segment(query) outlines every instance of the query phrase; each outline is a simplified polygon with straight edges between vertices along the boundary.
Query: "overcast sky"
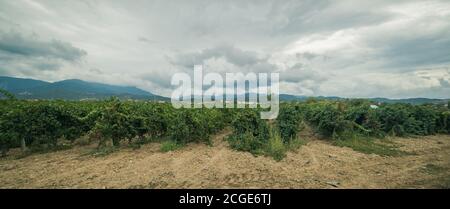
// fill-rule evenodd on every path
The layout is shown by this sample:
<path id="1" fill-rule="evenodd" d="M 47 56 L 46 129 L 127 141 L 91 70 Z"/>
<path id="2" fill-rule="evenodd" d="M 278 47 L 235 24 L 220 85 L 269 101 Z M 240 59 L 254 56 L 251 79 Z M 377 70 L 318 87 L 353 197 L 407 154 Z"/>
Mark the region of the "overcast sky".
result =
<path id="1" fill-rule="evenodd" d="M 137 86 L 153 93 L 169 96 L 173 88 L 169 82 L 174 72 L 191 72 L 194 64 L 203 64 L 206 72 L 280 72 L 280 89 L 282 93 L 313 96 L 376 97 L 402 98 L 415 97 L 450 98 L 450 1 L 403 1 L 399 0 L 375 1 L 317 1 L 284 0 L 262 1 L 140 1 L 48 0 L 44 1 L 22 0 L 0 0 L 0 75 L 55 81 L 75 78 L 112 84 Z"/>

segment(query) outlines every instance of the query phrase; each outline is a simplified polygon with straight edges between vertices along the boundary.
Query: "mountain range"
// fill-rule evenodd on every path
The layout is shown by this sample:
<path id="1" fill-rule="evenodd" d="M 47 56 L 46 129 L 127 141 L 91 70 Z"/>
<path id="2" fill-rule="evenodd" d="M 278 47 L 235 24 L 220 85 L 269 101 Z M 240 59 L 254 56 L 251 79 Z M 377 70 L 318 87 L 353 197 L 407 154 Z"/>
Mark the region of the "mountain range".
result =
<path id="1" fill-rule="evenodd" d="M 105 84 L 74 79 L 64 80 L 56 82 L 49 82 L 33 79 L 17 78 L 4 76 L 0 76 L 0 88 L 8 91 L 12 93 L 19 99 L 53 99 L 76 100 L 98 100 L 110 98 L 112 95 L 122 99 L 147 100 L 170 101 L 170 98 L 165 97 L 151 93 L 135 87 L 129 86 L 121 86 Z M 412 98 L 404 99 L 371 98 L 365 98 L 375 102 L 388 103 L 408 103 L 413 104 L 436 103 L 447 103 L 449 99 Z M 312 97 L 286 94 L 280 94 L 280 101 L 304 101 Z M 346 98 L 332 96 L 319 96 L 312 98 L 319 99 L 338 100 Z M 237 97 L 245 97 L 241 95 Z"/>
<path id="2" fill-rule="evenodd" d="M 2 76 L 0 76 L 0 88 L 4 89 L 14 94 L 18 99 L 54 99 L 77 100 L 91 100 L 106 99 L 115 96 L 122 99 L 160 100 L 169 100 L 168 98 L 153 94 L 138 88 L 129 86 L 121 86 L 113 85 L 91 82 L 75 79 L 64 80 L 56 82 L 48 82 L 39 80 L 18 78 Z"/>
<path id="3" fill-rule="evenodd" d="M 417 105 L 430 103 L 437 104 L 446 104 L 450 99 L 443 99 L 421 98 L 413 98 L 397 99 L 393 99 L 377 97 L 375 98 L 359 98 L 362 99 L 367 99 L 377 103 L 406 103 L 413 104 Z M 298 96 L 286 94 L 280 94 L 280 101 L 304 101 L 310 98 L 318 99 L 318 100 L 322 99 L 333 100 L 338 100 L 347 99 L 345 98 L 333 96 L 320 96 L 316 97 Z"/>

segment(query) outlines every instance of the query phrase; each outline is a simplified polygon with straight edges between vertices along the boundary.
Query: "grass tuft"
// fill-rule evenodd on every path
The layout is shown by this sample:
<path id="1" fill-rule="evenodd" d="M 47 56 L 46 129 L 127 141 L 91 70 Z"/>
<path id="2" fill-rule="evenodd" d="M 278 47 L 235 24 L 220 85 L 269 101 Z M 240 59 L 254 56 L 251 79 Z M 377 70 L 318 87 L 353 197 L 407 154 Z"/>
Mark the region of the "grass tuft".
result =
<path id="1" fill-rule="evenodd" d="M 301 139 L 297 137 L 298 138 L 295 138 L 289 141 L 290 142 L 286 145 L 288 150 L 291 151 L 295 152 L 302 146 L 307 144 L 307 141 L 303 139 Z"/>
<path id="2" fill-rule="evenodd" d="M 171 140 L 163 142 L 162 143 L 160 149 L 161 152 L 166 152 L 173 151 L 180 148 L 181 146 L 181 145 Z"/>
<path id="3" fill-rule="evenodd" d="M 426 164 L 422 169 L 422 171 L 427 173 L 430 174 L 434 175 L 439 174 L 447 170 L 446 169 L 446 168 L 433 164 Z"/>
<path id="4" fill-rule="evenodd" d="M 274 129 L 271 129 L 271 134 L 269 139 L 266 145 L 265 152 L 268 155 L 272 157 L 273 157 L 274 160 L 279 161 L 283 159 L 286 155 L 286 150 L 287 150 L 279 132 Z"/>
<path id="5" fill-rule="evenodd" d="M 348 147 L 356 151 L 361 152 L 367 154 L 376 154 L 382 156 L 403 156 L 412 153 L 410 153 L 397 149 L 398 147 L 394 144 L 390 144 L 378 142 L 375 139 L 359 137 L 352 137 L 352 138 L 341 140 L 343 139 L 334 140 L 333 144 L 340 147 Z"/>

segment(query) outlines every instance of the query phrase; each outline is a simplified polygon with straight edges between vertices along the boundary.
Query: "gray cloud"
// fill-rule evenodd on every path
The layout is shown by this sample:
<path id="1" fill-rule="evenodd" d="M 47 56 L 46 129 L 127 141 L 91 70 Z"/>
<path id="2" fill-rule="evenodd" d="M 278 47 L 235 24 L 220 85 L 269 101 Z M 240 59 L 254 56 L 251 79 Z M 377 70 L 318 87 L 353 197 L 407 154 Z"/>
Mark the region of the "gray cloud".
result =
<path id="1" fill-rule="evenodd" d="M 349 28 L 366 27 L 369 25 L 379 24 L 394 17 L 393 13 L 379 9 L 393 4 L 391 1 L 342 1 L 334 2 L 326 0 L 322 1 L 313 0 L 299 1 L 291 0 L 293 1 L 283 1 L 278 4 L 274 4 L 270 12 L 270 17 L 276 20 L 278 24 L 273 31 L 274 35 L 280 35 L 284 36 L 294 34 L 308 34 L 322 32 L 331 32 Z"/>
<path id="2" fill-rule="evenodd" d="M 144 73 L 139 76 L 141 78 L 147 81 L 151 82 L 156 85 L 160 87 L 171 89 L 171 77 L 172 73 L 167 73 L 168 71 L 170 72 L 170 70 L 166 70 L 166 73 L 153 72 L 149 73 Z"/>
<path id="3" fill-rule="evenodd" d="M 442 78 L 441 79 L 440 77 L 439 82 L 441 86 L 442 87 L 448 89 L 450 88 L 450 81 L 448 80 L 446 80 Z"/>
<path id="4" fill-rule="evenodd" d="M 37 37 L 32 35 L 28 36 L 23 35 L 17 32 L 0 32 L 0 50 L 4 52 L 9 54 L 29 57 L 42 57 L 54 59 L 60 59 L 73 62 L 78 60 L 82 57 L 86 55 L 86 52 L 78 48 L 74 47 L 69 43 L 53 39 L 54 40 L 48 41 L 44 41 L 37 39 Z"/>
<path id="5" fill-rule="evenodd" d="M 224 58 L 228 62 L 237 66 L 244 67 L 244 66 L 255 65 L 259 63 L 268 61 L 266 57 L 261 57 L 257 52 L 251 51 L 246 51 L 235 47 L 230 45 L 220 45 L 215 47 L 205 49 L 199 52 L 180 54 L 175 57 L 175 59 L 172 59 L 172 63 L 174 64 L 183 66 L 187 68 L 192 68 L 194 65 L 202 63 L 206 60 L 213 58 Z"/>
<path id="6" fill-rule="evenodd" d="M 302 63 L 297 63 L 297 64 L 280 73 L 280 80 L 293 83 L 297 83 L 305 81 L 313 81 L 317 86 L 321 83 L 328 79 L 328 77 L 319 71 L 315 71 L 315 70 L 303 65 Z"/>
<path id="7" fill-rule="evenodd" d="M 118 0 L 64 1 L 41 0 L 37 1 L 0 1 L 0 74 L 6 75 L 50 79 L 78 78 L 117 84 L 135 85 L 155 93 L 170 95 L 170 78 L 174 72 L 190 72 L 195 64 L 203 64 L 209 72 L 279 72 L 282 82 L 281 91 L 285 93 L 316 95 L 331 95 L 353 97 L 412 97 L 417 96 L 450 97 L 447 84 L 450 79 L 450 74 L 447 70 L 450 65 L 450 2 L 443 0 L 420 1 L 416 0 L 388 0 L 370 1 L 348 0 L 337 1 L 321 0 L 283 0 L 215 1 L 195 0 L 191 1 L 137 0 L 132 4 Z"/>
<path id="8" fill-rule="evenodd" d="M 151 44 L 156 43 L 156 42 L 145 37 L 138 37 L 138 41 L 141 42 L 148 43 L 146 44 Z"/>
<path id="9" fill-rule="evenodd" d="M 91 72 L 97 74 L 103 74 L 103 72 L 99 69 L 95 68 L 91 68 L 90 70 L 89 68 L 89 72 Z"/>
<path id="10" fill-rule="evenodd" d="M 438 65 L 448 65 L 450 62 L 450 42 L 449 36 L 450 38 L 450 32 L 447 37 L 415 37 L 409 40 L 400 39 L 400 38 L 393 41 L 389 41 L 389 44 L 386 45 L 380 53 L 388 61 L 386 66 L 390 67 L 394 67 L 407 70 L 410 70 L 417 66 Z"/>
<path id="11" fill-rule="evenodd" d="M 0 72 L 7 75 L 34 76 L 39 75 L 43 71 L 56 71 L 68 64 L 79 62 L 86 54 L 86 52 L 78 48 L 74 47 L 69 43 L 53 39 L 54 40 L 40 40 L 36 34 L 27 35 L 17 32 L 12 31 L 8 32 L 0 31 L 0 64 L 1 62 Z"/>
<path id="12" fill-rule="evenodd" d="M 296 54 L 297 58 L 304 58 L 308 60 L 311 60 L 317 57 L 318 57 L 318 55 L 308 52 L 304 52 L 306 53 L 298 53 Z"/>

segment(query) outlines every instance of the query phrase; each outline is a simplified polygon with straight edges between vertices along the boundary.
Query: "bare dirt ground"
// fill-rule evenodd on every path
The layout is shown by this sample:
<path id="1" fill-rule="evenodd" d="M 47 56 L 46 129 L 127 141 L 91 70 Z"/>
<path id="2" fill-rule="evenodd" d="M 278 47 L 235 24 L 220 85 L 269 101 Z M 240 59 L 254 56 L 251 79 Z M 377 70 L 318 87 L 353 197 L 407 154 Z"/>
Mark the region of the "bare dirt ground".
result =
<path id="1" fill-rule="evenodd" d="M 440 135 L 417 138 L 392 138 L 393 143 L 400 145 L 400 149 L 416 154 L 396 157 L 384 157 L 373 154 L 363 154 L 348 148 L 337 147 L 325 140 L 310 139 L 307 144 L 296 150 L 288 152 L 287 157 L 278 163 L 269 157 L 260 156 L 256 157 L 249 153 L 231 150 L 223 139 L 229 131 L 225 131 L 214 137 L 212 146 L 201 144 L 190 144 L 178 150 L 165 153 L 160 152 L 160 143 L 150 143 L 139 149 L 123 148 L 106 156 L 97 157 L 87 154 L 93 146 L 82 146 L 67 150 L 43 154 L 36 154 L 20 159 L 0 159 L 0 188 L 450 188 L 450 135 Z"/>

